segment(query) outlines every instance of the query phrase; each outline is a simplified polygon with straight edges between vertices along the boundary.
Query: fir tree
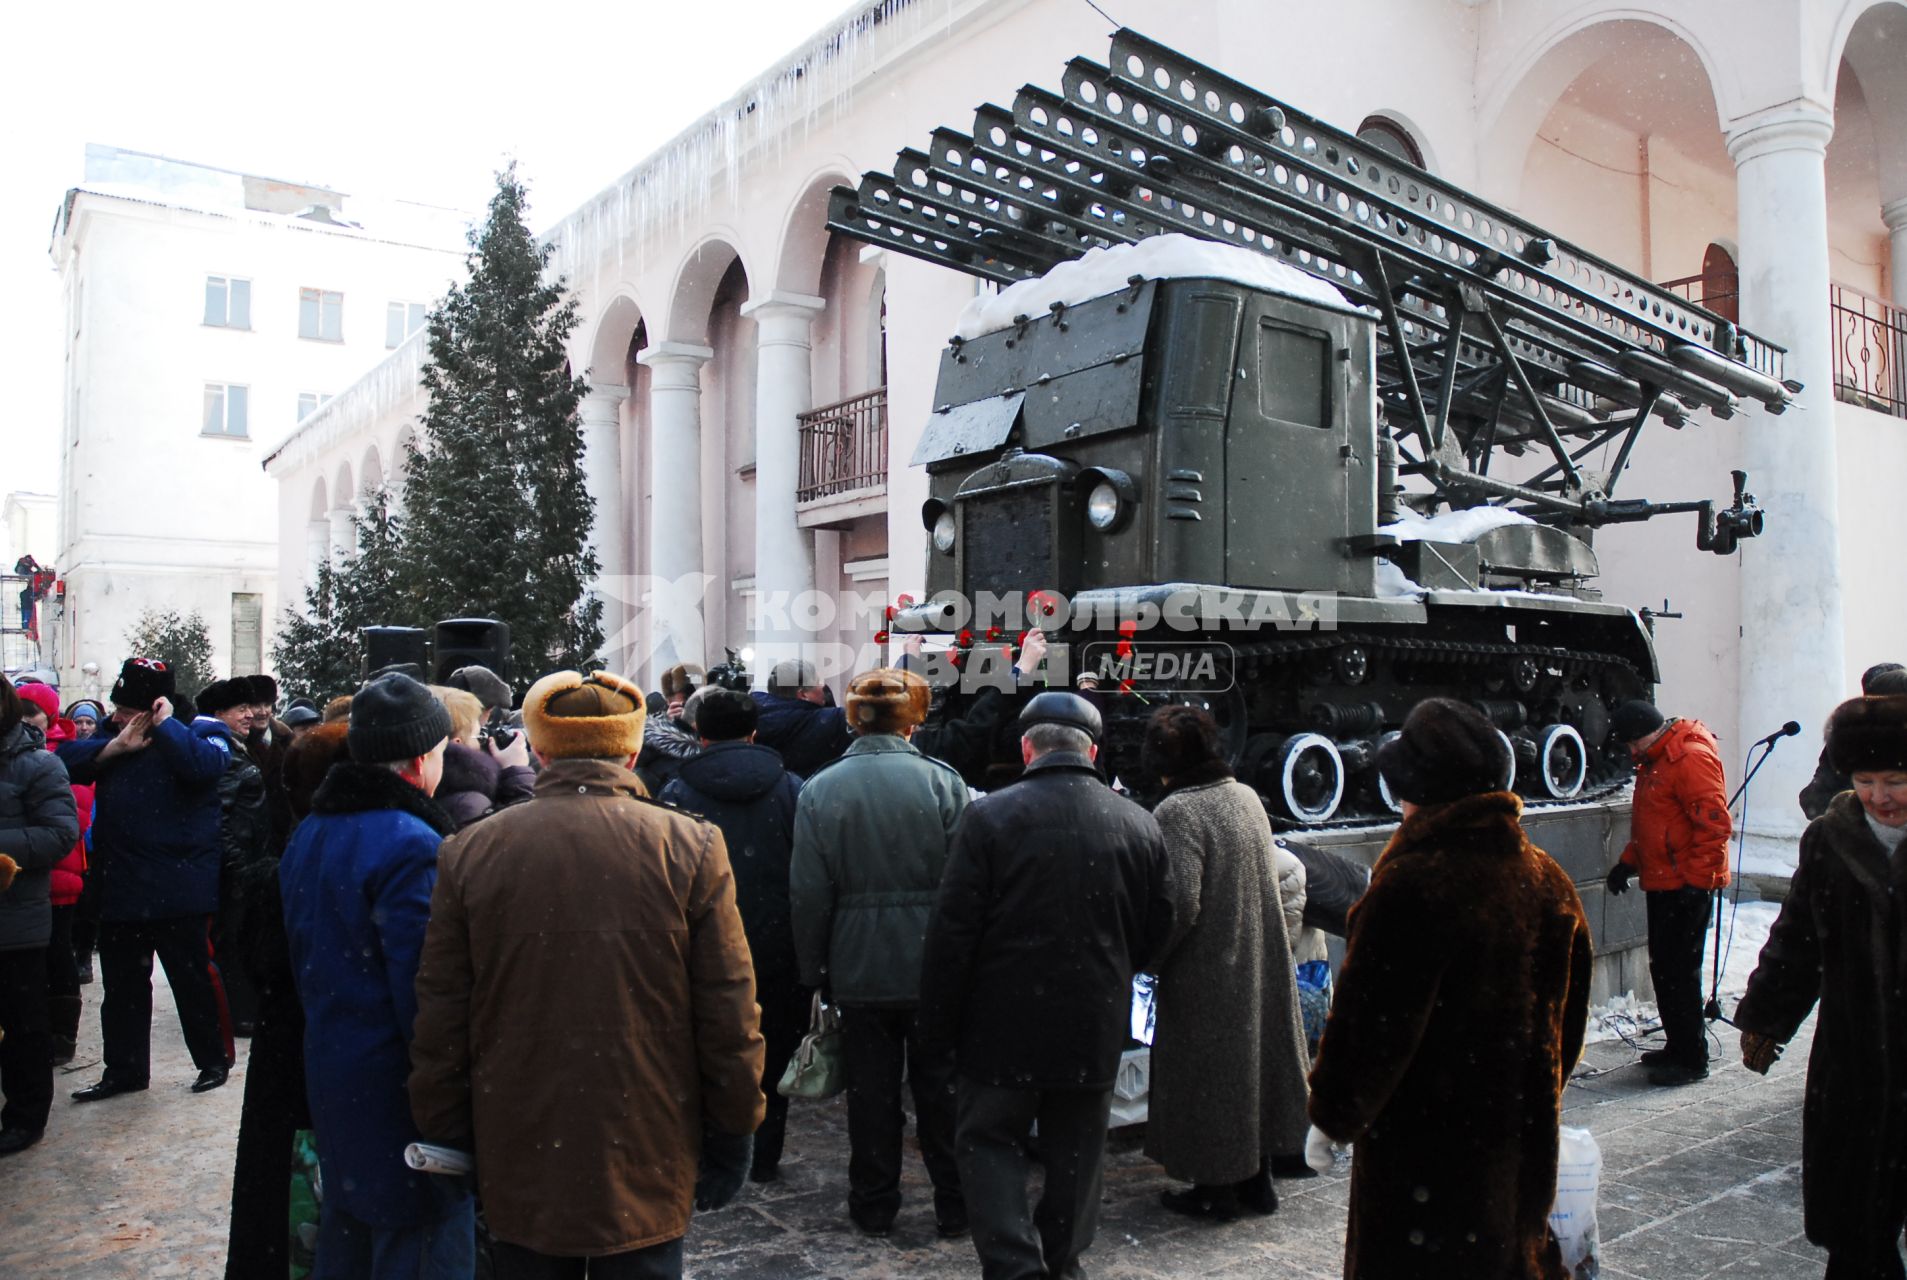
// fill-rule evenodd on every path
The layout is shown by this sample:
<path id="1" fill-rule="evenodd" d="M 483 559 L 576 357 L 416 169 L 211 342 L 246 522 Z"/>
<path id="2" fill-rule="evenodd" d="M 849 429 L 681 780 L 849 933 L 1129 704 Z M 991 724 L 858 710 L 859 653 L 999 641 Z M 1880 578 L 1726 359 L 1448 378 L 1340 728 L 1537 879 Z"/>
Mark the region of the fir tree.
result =
<path id="1" fill-rule="evenodd" d="M 393 509 L 387 492 L 380 489 L 366 498 L 364 513 L 354 518 L 356 551 L 335 567 L 327 557 L 305 594 L 305 610 L 301 615 L 288 608 L 273 647 L 274 664 L 288 696 L 309 698 L 321 706 L 327 698 L 354 690 L 360 682 L 362 663 L 361 628 L 380 625 L 416 625 L 416 616 L 402 590 L 403 520 Z"/>
<path id="2" fill-rule="evenodd" d="M 551 247 L 535 243 L 524 222 L 525 191 L 512 166 L 500 174 L 486 223 L 470 233 L 469 283 L 452 289 L 428 320 L 429 361 L 422 374 L 429 402 L 408 459 L 405 576 L 408 600 L 418 617 L 492 617 L 511 625 L 514 682 L 519 689 L 549 670 L 590 666 L 601 643 L 601 602 L 586 593 L 600 566 L 587 541 L 595 502 L 585 488 L 579 406 L 586 382 L 571 375 L 564 346 L 578 320 L 562 279 L 545 280 Z"/>
<path id="3" fill-rule="evenodd" d="M 126 635 L 129 655 L 160 659 L 172 669 L 176 692 L 193 698 L 215 679 L 212 663 L 213 647 L 207 622 L 197 609 L 183 616 L 176 610 L 157 610 L 148 608 L 142 612 Z"/>

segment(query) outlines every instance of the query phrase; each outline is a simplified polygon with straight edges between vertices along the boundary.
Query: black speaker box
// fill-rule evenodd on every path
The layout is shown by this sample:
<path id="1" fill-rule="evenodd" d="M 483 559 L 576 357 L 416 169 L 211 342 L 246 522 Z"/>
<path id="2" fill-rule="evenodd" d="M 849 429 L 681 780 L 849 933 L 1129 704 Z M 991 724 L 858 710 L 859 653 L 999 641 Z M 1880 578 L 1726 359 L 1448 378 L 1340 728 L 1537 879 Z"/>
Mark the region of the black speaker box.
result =
<path id="1" fill-rule="evenodd" d="M 434 628 L 434 663 L 432 667 L 434 681 L 442 685 L 456 669 L 472 665 L 484 666 L 506 681 L 510 679 L 511 640 L 509 624 L 493 619 L 474 618 L 439 621 Z"/>

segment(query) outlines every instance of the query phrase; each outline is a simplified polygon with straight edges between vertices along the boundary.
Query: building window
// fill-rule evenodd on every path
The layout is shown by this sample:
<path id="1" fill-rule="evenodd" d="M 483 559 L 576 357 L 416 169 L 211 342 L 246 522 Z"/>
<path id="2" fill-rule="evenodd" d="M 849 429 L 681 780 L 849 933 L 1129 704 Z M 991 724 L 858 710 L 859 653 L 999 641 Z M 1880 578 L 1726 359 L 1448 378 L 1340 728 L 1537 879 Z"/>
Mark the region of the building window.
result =
<path id="1" fill-rule="evenodd" d="M 301 421 L 323 404 L 329 401 L 332 397 L 329 393 L 301 392 L 298 397 L 297 419 Z"/>
<path id="2" fill-rule="evenodd" d="M 248 388 L 240 385 L 207 383 L 204 389 L 204 414 L 202 435 L 238 438 L 248 438 Z"/>
<path id="3" fill-rule="evenodd" d="M 262 633 L 263 595 L 254 593 L 232 593 L 231 598 L 231 672 L 234 676 L 257 674 L 262 671 Z"/>
<path id="4" fill-rule="evenodd" d="M 1388 117 L 1374 115 L 1365 119 L 1356 132 L 1357 138 L 1383 152 L 1421 168 L 1425 167 L 1422 151 L 1410 132 L 1402 125 Z"/>
<path id="5" fill-rule="evenodd" d="M 395 349 L 408 337 L 424 326 L 426 309 L 423 303 L 390 302 L 387 307 L 386 349 Z"/>
<path id="6" fill-rule="evenodd" d="M 312 288 L 300 288 L 299 334 L 301 338 L 335 342 L 342 342 L 342 319 L 343 293 Z"/>
<path id="7" fill-rule="evenodd" d="M 207 276 L 205 288 L 204 325 L 249 330 L 249 280 L 220 276 Z"/>

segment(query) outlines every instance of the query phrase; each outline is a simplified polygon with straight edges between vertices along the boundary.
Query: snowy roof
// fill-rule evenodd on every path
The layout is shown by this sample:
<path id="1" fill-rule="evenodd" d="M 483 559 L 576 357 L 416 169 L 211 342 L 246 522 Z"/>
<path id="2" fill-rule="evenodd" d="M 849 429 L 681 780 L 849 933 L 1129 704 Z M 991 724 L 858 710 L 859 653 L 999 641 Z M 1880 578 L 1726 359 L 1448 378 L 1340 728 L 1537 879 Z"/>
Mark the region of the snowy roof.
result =
<path id="1" fill-rule="evenodd" d="M 1514 525 L 1536 523 L 1527 516 L 1505 507 L 1489 505 L 1451 510 L 1428 518 L 1403 508 L 1398 521 L 1378 527 L 1378 534 L 1394 536 L 1401 542 L 1420 541 L 1458 543 L 1471 541 L 1494 529 Z M 1376 592 L 1379 598 L 1404 599 L 1423 599 L 1426 590 L 1389 560 L 1379 559 L 1376 568 Z"/>
<path id="2" fill-rule="evenodd" d="M 978 296 L 966 306 L 956 326 L 956 335 L 965 341 L 1015 325 L 1019 316 L 1043 316 L 1055 302 L 1071 306 L 1124 289 L 1135 275 L 1144 279 L 1199 278 L 1224 280 L 1308 302 L 1349 310 L 1351 305 L 1339 290 L 1322 280 L 1256 250 L 1171 232 L 1117 247 L 1091 249 L 1080 258 L 1060 263 L 1039 277 L 1014 284 L 998 294 Z"/>

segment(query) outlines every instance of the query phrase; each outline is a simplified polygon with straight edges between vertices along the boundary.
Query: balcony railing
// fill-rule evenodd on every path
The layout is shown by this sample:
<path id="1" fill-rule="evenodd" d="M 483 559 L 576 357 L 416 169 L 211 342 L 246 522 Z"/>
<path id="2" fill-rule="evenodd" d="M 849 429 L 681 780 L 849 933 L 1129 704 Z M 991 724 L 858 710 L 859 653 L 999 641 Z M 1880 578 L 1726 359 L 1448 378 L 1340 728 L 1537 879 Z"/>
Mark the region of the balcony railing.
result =
<path id="1" fill-rule="evenodd" d="M 1902 365 L 1907 354 L 1907 311 L 1844 286 L 1831 285 L 1832 356 L 1836 397 L 1842 401 L 1907 419 L 1907 372 Z"/>
<path id="2" fill-rule="evenodd" d="M 884 387 L 800 415 L 800 458 L 797 500 L 803 503 L 885 486 L 887 467 L 887 392 Z"/>
<path id="3" fill-rule="evenodd" d="M 1839 284 L 1830 284 L 1830 314 L 1834 392 L 1838 400 L 1907 419 L 1907 310 Z M 1660 286 L 1721 314 L 1731 314 L 1739 292 L 1736 275 L 1698 275 L 1665 282 Z"/>

